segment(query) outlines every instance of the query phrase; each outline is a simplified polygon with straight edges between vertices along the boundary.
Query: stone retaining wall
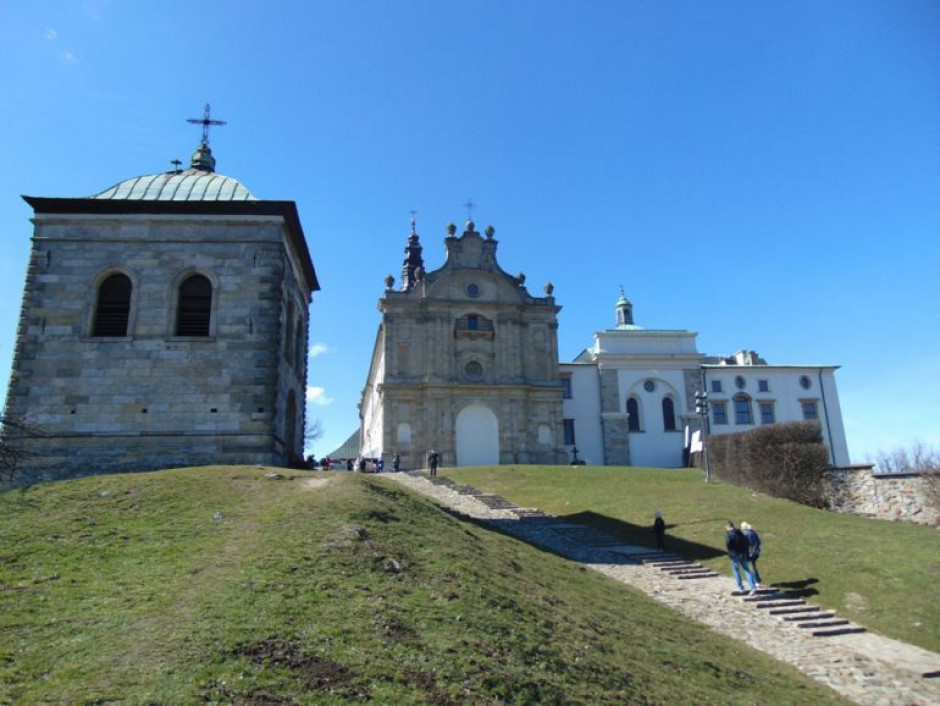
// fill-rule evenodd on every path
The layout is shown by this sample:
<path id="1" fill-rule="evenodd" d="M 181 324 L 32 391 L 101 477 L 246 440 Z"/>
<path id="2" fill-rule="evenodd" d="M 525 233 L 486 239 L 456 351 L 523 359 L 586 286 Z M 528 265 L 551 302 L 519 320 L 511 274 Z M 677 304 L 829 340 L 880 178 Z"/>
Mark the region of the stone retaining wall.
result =
<path id="1" fill-rule="evenodd" d="M 940 526 L 940 500 L 937 496 L 940 486 L 939 479 L 916 473 L 874 473 L 872 465 L 833 468 L 829 472 L 829 502 L 831 510 L 882 519 Z"/>

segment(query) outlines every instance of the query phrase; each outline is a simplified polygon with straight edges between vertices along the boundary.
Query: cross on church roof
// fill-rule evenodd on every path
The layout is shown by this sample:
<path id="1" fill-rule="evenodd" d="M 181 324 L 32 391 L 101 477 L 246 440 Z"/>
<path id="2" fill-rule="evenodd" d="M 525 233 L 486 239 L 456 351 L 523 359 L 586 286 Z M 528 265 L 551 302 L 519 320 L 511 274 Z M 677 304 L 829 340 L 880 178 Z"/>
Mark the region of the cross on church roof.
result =
<path id="1" fill-rule="evenodd" d="M 211 119 L 210 114 L 211 109 L 208 103 L 205 106 L 203 118 L 199 119 L 189 118 L 186 122 L 193 124 L 202 124 L 202 144 L 207 145 L 209 141 L 208 137 L 209 131 L 209 127 L 214 125 L 221 126 L 227 123 L 224 121 Z"/>
<path id="2" fill-rule="evenodd" d="M 464 205 L 468 210 L 468 220 L 472 220 L 472 210 L 478 206 L 472 200 L 468 200 Z"/>

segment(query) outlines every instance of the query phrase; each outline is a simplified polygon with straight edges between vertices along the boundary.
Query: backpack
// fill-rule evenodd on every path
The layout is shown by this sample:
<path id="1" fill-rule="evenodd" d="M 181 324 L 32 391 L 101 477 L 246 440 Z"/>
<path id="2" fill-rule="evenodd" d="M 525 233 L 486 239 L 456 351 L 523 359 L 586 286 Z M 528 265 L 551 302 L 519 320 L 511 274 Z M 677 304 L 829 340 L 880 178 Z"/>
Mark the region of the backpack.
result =
<path id="1" fill-rule="evenodd" d="M 759 536 L 754 530 L 749 530 L 743 534 L 748 542 L 748 547 L 746 555 L 749 559 L 756 559 L 759 557 L 761 549 L 761 544 Z"/>
<path id="2" fill-rule="evenodd" d="M 735 554 L 746 557 L 748 556 L 750 544 L 746 536 L 738 529 L 736 528 L 730 531 L 731 535 L 728 542 L 729 548 Z"/>

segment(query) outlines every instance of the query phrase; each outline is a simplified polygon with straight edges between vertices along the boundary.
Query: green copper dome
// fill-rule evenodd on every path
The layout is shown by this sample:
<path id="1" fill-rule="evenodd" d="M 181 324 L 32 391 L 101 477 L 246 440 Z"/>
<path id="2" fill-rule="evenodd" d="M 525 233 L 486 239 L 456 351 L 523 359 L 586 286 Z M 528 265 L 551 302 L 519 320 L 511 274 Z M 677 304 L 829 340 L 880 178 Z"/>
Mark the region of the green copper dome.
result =
<path id="1" fill-rule="evenodd" d="M 207 144 L 203 143 L 194 151 L 189 169 L 135 177 L 121 182 L 92 197 L 96 199 L 109 200 L 147 201 L 253 201 L 257 200 L 239 180 L 215 173 L 215 160 Z"/>

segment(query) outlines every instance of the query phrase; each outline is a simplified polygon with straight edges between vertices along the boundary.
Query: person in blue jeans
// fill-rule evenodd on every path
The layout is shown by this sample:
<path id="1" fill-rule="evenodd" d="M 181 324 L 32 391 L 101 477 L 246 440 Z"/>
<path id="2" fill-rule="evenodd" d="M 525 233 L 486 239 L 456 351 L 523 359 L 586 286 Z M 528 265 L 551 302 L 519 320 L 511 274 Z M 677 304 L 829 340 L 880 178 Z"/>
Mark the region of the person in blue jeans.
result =
<path id="1" fill-rule="evenodd" d="M 742 569 L 747 578 L 751 595 L 756 593 L 757 589 L 754 577 L 750 569 L 747 556 L 749 544 L 746 536 L 729 520 L 725 539 L 726 547 L 732 566 L 733 573 L 739 592 L 744 592 L 744 588 L 741 576 Z"/>
<path id="2" fill-rule="evenodd" d="M 747 539 L 749 544 L 747 557 L 751 571 L 757 586 L 760 587 L 762 582 L 757 565 L 757 561 L 761 552 L 761 541 L 758 534 L 749 523 L 742 521 L 740 525 L 740 529 Z"/>

